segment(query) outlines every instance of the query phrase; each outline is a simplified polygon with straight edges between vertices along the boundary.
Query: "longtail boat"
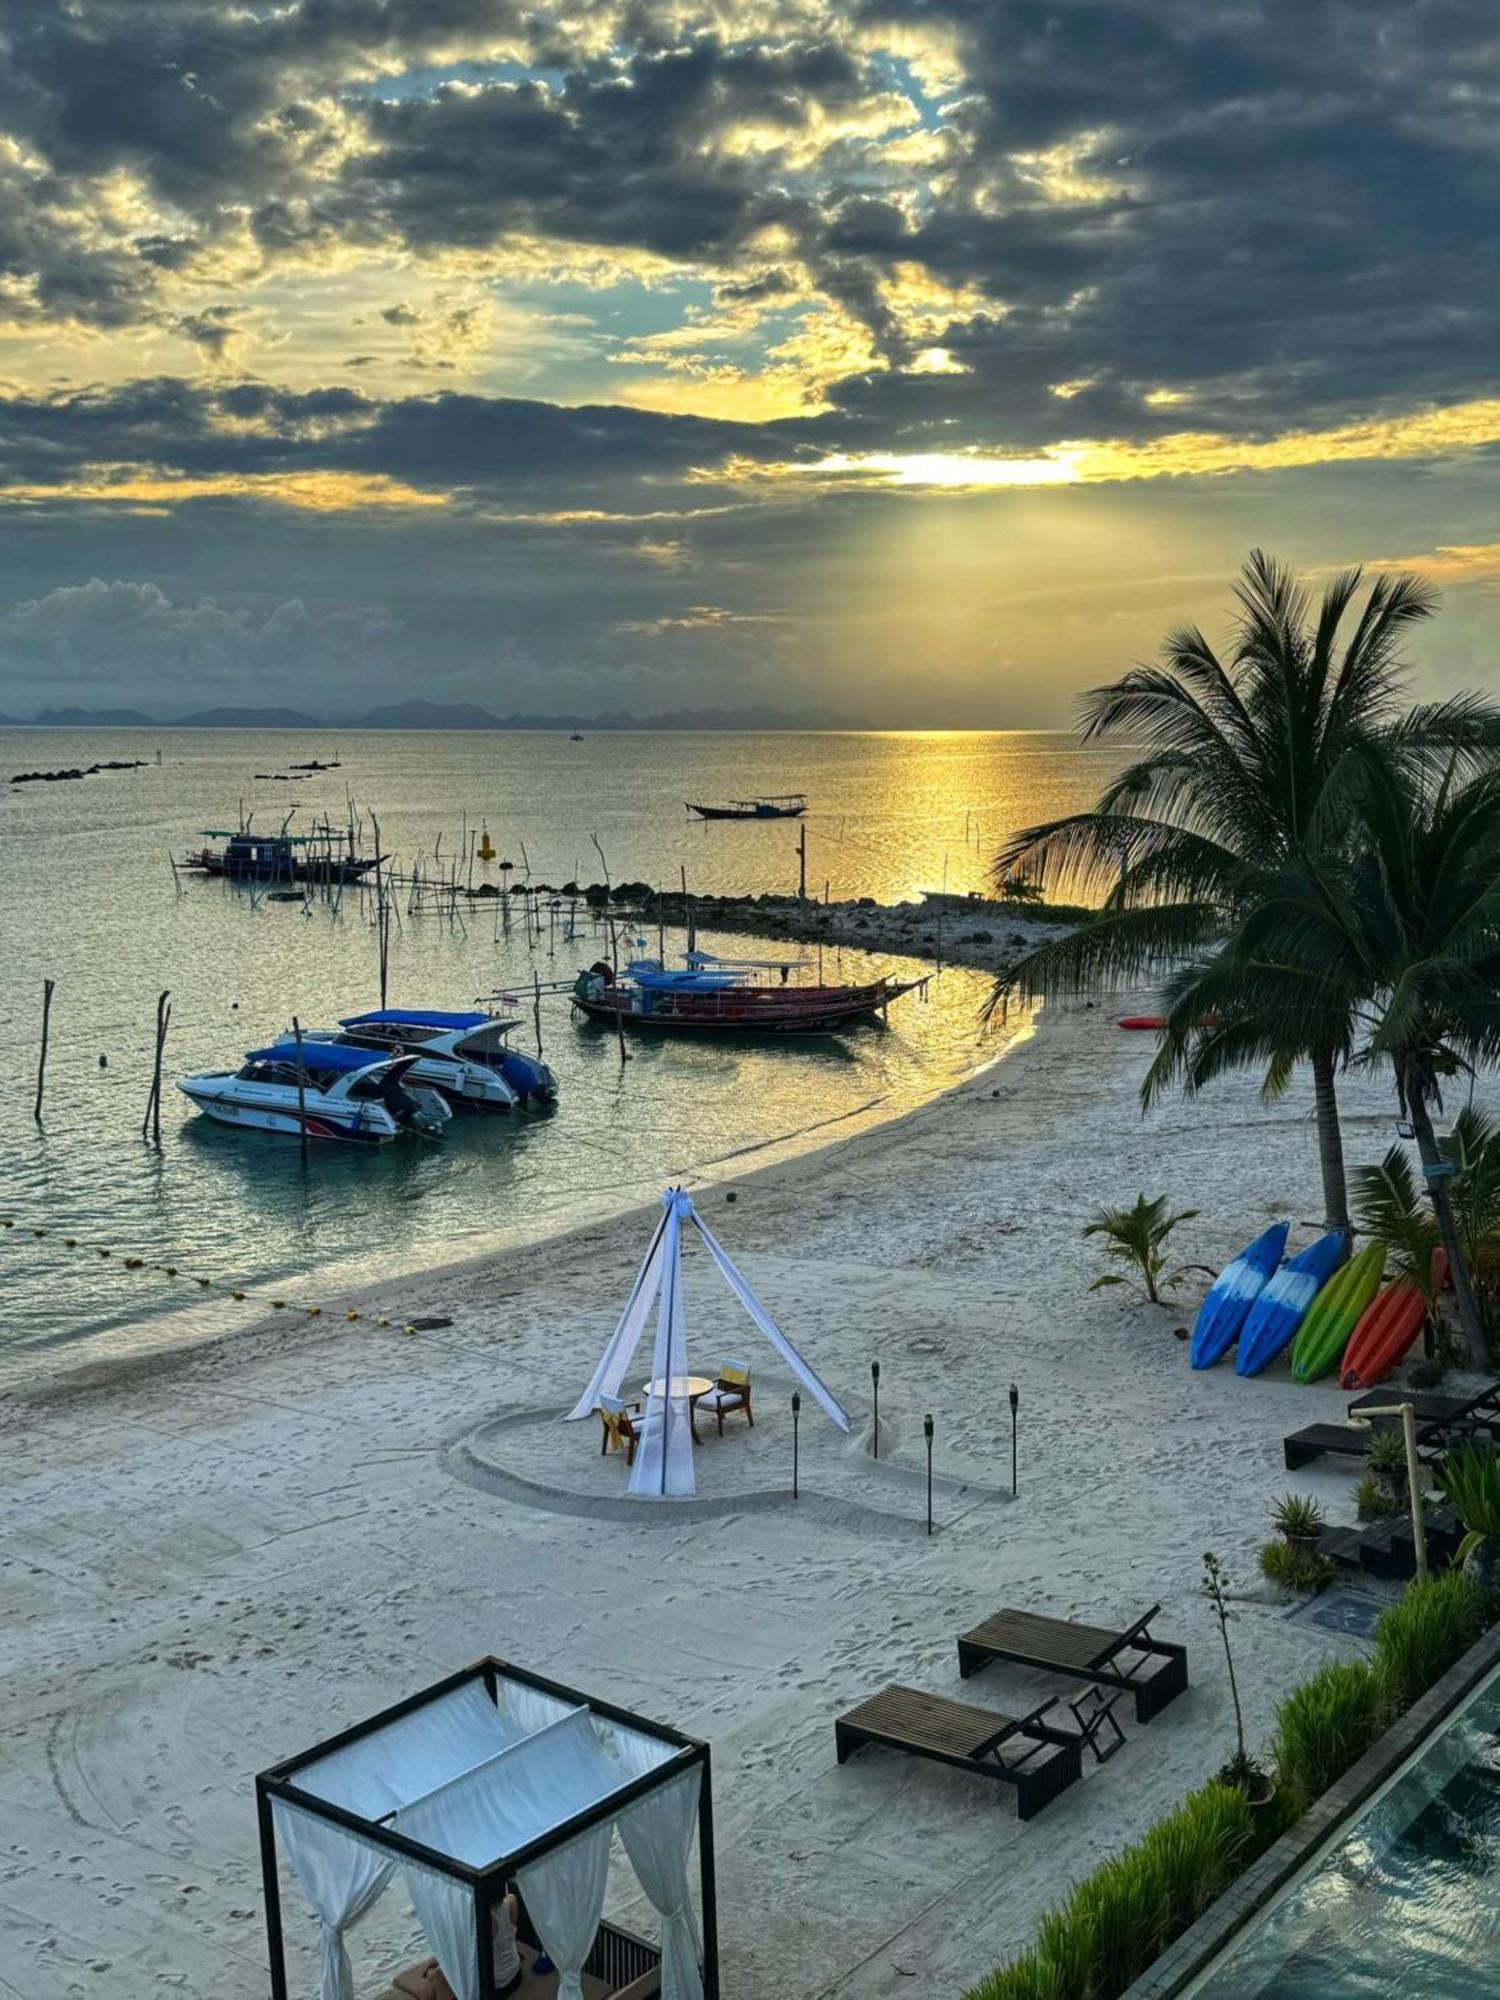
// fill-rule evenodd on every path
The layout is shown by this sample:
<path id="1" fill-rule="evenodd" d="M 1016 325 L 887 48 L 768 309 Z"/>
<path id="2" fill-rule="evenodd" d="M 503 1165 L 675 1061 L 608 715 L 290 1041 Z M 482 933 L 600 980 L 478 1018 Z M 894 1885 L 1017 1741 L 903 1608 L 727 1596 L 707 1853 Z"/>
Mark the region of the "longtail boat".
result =
<path id="1" fill-rule="evenodd" d="M 602 960 L 579 974 L 573 989 L 573 1006 L 587 1020 L 644 1033 L 815 1035 L 884 1019 L 891 1002 L 926 983 L 925 978 L 903 982 L 884 977 L 859 985 L 791 984 L 788 975 L 800 961 L 766 963 L 723 959 L 695 951 L 680 969 L 667 968 L 654 960 L 633 961 L 622 976 Z M 756 974 L 769 970 L 780 974 L 777 983 L 757 983 Z"/>

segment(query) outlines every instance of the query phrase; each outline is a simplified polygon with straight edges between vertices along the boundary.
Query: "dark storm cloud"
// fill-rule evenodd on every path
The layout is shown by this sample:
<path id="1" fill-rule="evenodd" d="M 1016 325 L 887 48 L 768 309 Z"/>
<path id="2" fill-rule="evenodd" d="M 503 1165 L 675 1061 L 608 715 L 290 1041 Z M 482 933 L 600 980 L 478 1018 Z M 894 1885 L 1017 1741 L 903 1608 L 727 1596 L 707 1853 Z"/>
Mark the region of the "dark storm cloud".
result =
<path id="1" fill-rule="evenodd" d="M 206 479 L 332 472 L 390 478 L 433 492 L 462 490 L 516 496 L 558 508 L 582 506 L 602 487 L 637 493 L 658 482 L 711 470 L 732 457 L 756 460 L 815 459 L 831 446 L 858 438 L 853 425 L 818 420 L 762 425 L 728 423 L 606 405 L 571 408 L 542 402 L 452 394 L 382 400 L 343 386 L 298 393 L 251 382 L 219 386 L 165 378 L 76 393 L 0 397 L 0 487 L 64 487 L 98 477 L 100 468 L 147 468 L 155 476 Z"/>

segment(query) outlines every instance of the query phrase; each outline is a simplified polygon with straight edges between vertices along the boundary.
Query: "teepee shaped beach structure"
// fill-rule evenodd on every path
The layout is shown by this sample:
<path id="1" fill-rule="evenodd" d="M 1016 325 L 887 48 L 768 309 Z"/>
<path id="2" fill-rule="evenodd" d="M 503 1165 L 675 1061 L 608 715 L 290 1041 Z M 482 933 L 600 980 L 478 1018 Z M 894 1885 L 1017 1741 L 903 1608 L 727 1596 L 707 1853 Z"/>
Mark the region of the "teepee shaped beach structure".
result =
<path id="1" fill-rule="evenodd" d="M 850 1429 L 848 1416 L 830 1390 L 776 1324 L 681 1188 L 672 1188 L 662 1195 L 663 1212 L 623 1313 L 586 1390 L 565 1420 L 587 1419 L 602 1401 L 616 1401 L 655 1307 L 656 1322 L 652 1385 L 664 1385 L 668 1393 L 649 1395 L 629 1484 L 632 1496 L 679 1500 L 695 1492 L 691 1411 L 686 1393 L 669 1393 L 685 1387 L 688 1371 L 682 1272 L 682 1237 L 688 1225 L 695 1229 L 732 1293 L 787 1367 L 841 1431 Z"/>

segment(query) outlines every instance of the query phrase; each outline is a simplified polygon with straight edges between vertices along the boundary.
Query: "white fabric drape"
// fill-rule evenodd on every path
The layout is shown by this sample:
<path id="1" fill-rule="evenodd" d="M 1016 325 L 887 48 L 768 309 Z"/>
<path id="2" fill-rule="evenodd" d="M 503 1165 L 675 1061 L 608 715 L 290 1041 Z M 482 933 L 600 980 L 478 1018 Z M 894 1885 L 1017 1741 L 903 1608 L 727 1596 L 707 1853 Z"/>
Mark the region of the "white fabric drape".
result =
<path id="1" fill-rule="evenodd" d="M 482 1680 L 474 1679 L 292 1774 L 297 1788 L 369 1819 L 378 1819 L 439 1785 L 526 1733 L 525 1728 L 506 1720 L 490 1699 Z"/>
<path id="2" fill-rule="evenodd" d="M 690 1892 L 688 1866 L 701 1789 L 701 1764 L 625 1808 L 616 1821 L 628 1857 L 643 1888 L 662 1919 L 663 1953 L 661 2000 L 704 2000 L 697 1934 Z M 630 1777 L 640 1776 L 660 1760 L 658 1756 L 634 1769 L 633 1745 L 643 1738 L 621 1739 L 620 1758 Z"/>
<path id="3" fill-rule="evenodd" d="M 466 1883 L 409 1861 L 402 1861 L 403 1878 L 427 1942 L 457 2000 L 478 2000 L 479 1983 L 474 1890 Z"/>
<path id="4" fill-rule="evenodd" d="M 746 1311 L 780 1357 L 838 1427 L 847 1432 L 851 1426 L 848 1416 L 832 1393 L 771 1318 L 696 1210 L 690 1209 L 692 1220 L 721 1273 Z"/>
<path id="5" fill-rule="evenodd" d="M 612 1826 L 608 1819 L 518 1873 L 519 1887 L 543 1947 L 560 1973 L 558 2000 L 583 2000 L 582 1973 L 599 1927 L 606 1889 Z"/>
<path id="6" fill-rule="evenodd" d="M 632 1495 L 656 1499 L 690 1497 L 696 1489 L 692 1459 L 691 1410 L 685 1395 L 649 1395 L 628 1488 Z M 682 1214 L 692 1215 L 691 1200 L 680 1191 L 672 1192 L 660 1254 L 662 1265 L 652 1380 L 671 1388 L 687 1376 L 687 1353 L 680 1250 Z"/>
<path id="7" fill-rule="evenodd" d="M 669 1196 L 663 1197 L 664 1212 L 651 1241 L 628 1302 L 590 1382 L 565 1421 L 579 1420 L 591 1416 L 601 1396 L 617 1397 L 642 1338 L 661 1285 L 662 1269 L 662 1249 L 673 1205 Z"/>
<path id="8" fill-rule="evenodd" d="M 320 2000 L 354 2000 L 354 1983 L 343 1934 L 373 1906 L 388 1884 L 394 1863 L 375 1848 L 353 1840 L 343 1828 L 275 1799 L 271 1802 L 278 1843 L 321 1925 Z"/>

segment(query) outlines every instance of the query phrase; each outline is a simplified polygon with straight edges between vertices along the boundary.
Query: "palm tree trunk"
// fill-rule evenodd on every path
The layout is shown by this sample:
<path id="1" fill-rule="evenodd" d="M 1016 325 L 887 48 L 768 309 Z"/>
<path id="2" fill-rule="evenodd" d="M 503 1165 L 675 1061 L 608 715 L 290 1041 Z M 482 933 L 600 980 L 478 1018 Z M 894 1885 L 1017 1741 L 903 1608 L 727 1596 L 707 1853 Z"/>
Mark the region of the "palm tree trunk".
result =
<path id="1" fill-rule="evenodd" d="M 1488 1340 L 1474 1294 L 1469 1267 L 1456 1226 L 1445 1178 L 1426 1178 L 1427 1189 L 1447 1257 L 1460 1320 L 1473 1368 L 1479 1372 L 1489 1369 Z M 1423 1091 L 1418 1087 L 1408 1093 L 1408 1106 L 1424 1170 L 1443 1164 Z"/>
<path id="2" fill-rule="evenodd" d="M 1332 1054 L 1314 1054 L 1312 1061 L 1319 1154 L 1325 1212 L 1324 1229 L 1342 1232 L 1347 1253 L 1352 1232 L 1347 1203 L 1346 1175 L 1334 1080 L 1335 1064 Z"/>

